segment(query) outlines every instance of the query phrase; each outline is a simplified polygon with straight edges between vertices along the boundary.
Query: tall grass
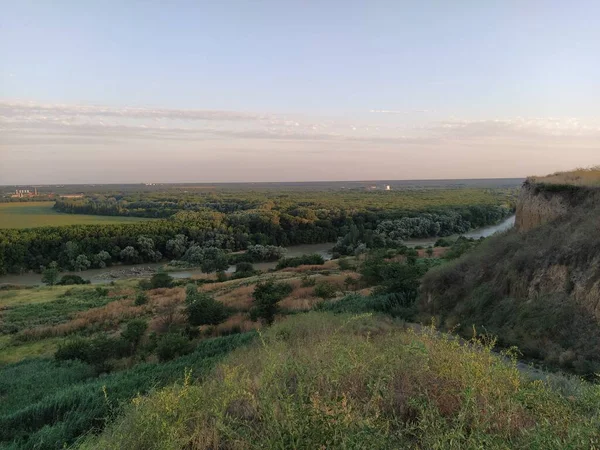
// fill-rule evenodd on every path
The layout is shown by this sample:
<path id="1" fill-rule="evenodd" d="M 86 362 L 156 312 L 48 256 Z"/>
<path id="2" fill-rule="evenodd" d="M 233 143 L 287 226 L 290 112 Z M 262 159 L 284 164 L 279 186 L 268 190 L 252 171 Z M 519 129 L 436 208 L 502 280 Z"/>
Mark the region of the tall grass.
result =
<path id="1" fill-rule="evenodd" d="M 529 180 L 537 184 L 552 185 L 577 186 L 590 187 L 600 187 L 600 166 L 594 166 L 596 167 L 584 168 L 580 168 L 572 171 L 562 172 L 557 172 L 548 176 L 536 177 L 530 177 Z"/>
<path id="2" fill-rule="evenodd" d="M 419 334 L 398 328 L 391 320 L 371 317 L 307 313 L 275 325 L 250 349 L 234 352 L 204 383 L 196 384 L 187 380 L 144 397 L 136 397 L 126 409 L 124 416 L 113 424 L 99 437 L 92 437 L 80 446 L 85 449 L 213 449 L 362 448 L 393 449 L 401 448 L 438 449 L 532 449 L 597 448 L 600 444 L 599 423 L 600 387 L 564 379 L 562 388 L 540 381 L 529 381 L 511 364 L 492 353 L 490 344 L 478 341 L 463 346 L 456 340 L 444 339 L 427 330 Z"/>
<path id="3" fill-rule="evenodd" d="M 82 364 L 69 363 L 65 366 L 43 361 L 25 363 L 3 369 L 0 387 L 11 390 L 2 395 L 8 395 L 7 406 L 0 409 L 0 448 L 11 449 L 56 449 L 73 442 L 84 433 L 102 428 L 107 418 L 118 410 L 123 402 L 182 377 L 186 371 L 190 371 L 193 377 L 203 376 L 227 353 L 239 346 L 246 344 L 254 338 L 253 332 L 202 341 L 193 353 L 164 364 L 149 363 L 139 364 L 130 370 L 76 383 L 89 375 L 89 368 Z M 19 374 L 18 379 L 10 378 L 10 384 L 6 379 L 12 374 Z"/>

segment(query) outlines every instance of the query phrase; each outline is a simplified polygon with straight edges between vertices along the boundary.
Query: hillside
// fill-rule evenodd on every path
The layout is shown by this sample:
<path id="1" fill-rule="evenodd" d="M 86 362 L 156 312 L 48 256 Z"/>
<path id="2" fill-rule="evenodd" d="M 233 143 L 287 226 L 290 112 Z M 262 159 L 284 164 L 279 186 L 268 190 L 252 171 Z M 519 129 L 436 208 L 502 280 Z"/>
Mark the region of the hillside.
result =
<path id="1" fill-rule="evenodd" d="M 562 389 L 552 380 L 547 383 L 528 380 L 511 364 L 496 356 L 485 343 L 474 341 L 466 345 L 439 337 L 429 328 L 419 333 L 404 329 L 400 323 L 384 317 L 336 315 L 312 312 L 285 320 L 271 328 L 249 347 L 236 351 L 203 382 L 195 383 L 190 376 L 182 377 L 179 383 L 144 397 L 137 397 L 127 408 L 124 416 L 97 438 L 91 438 L 80 447 L 86 449 L 174 450 L 183 448 L 204 449 L 226 448 L 231 449 L 346 448 L 383 449 L 413 448 L 418 449 L 531 449 L 591 448 L 600 439 L 597 404 L 599 392 L 597 387 L 563 379 Z"/>
<path id="2" fill-rule="evenodd" d="M 594 187 L 590 177 L 585 184 L 578 171 L 571 175 L 567 174 L 553 175 L 547 178 L 530 178 L 525 182 L 517 206 L 517 229 L 490 239 L 474 251 L 451 264 L 435 269 L 425 276 L 422 285 L 420 309 L 424 315 L 433 314 L 444 328 L 454 328 L 464 335 L 473 334 L 473 325 L 481 332 L 497 335 L 502 345 L 517 345 L 526 356 L 543 359 L 548 365 L 559 366 L 590 377 L 600 369 L 600 233 L 600 191 Z M 579 180 L 572 184 L 562 184 L 566 180 Z M 591 176 L 594 171 L 584 171 L 583 175 Z"/>

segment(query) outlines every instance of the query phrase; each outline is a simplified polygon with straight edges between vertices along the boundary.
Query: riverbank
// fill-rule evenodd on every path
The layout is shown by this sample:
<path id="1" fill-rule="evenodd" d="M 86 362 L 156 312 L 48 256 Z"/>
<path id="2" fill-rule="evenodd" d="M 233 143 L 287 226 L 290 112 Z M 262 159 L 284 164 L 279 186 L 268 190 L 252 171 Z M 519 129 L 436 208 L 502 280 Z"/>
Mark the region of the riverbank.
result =
<path id="1" fill-rule="evenodd" d="M 184 269 L 168 267 L 168 262 L 139 264 L 124 266 L 114 266 L 101 269 L 90 269 L 83 272 L 65 272 L 60 275 L 72 274 L 78 275 L 90 280 L 91 284 L 102 284 L 119 279 L 134 278 L 146 278 L 161 270 L 167 270 L 172 277 L 177 279 L 188 278 L 201 275 L 202 271 L 198 268 Z M 320 254 L 326 261 L 332 258 L 331 250 L 335 243 L 330 243 L 295 245 L 286 248 L 286 257 L 295 257 L 307 254 Z M 41 275 L 33 272 L 19 275 L 8 274 L 0 276 L 0 285 L 5 284 L 28 286 L 34 286 L 42 284 Z M 475 239 L 490 236 L 495 233 L 505 231 L 513 226 L 515 222 L 515 216 L 511 216 L 498 224 L 473 230 L 463 235 Z M 433 245 L 440 237 L 407 240 L 405 244 L 409 247 L 421 246 L 425 247 Z M 267 271 L 276 267 L 278 261 L 253 263 L 256 270 Z M 235 266 L 230 266 L 226 272 L 231 273 L 235 271 Z M 458 238 L 459 234 L 447 237 L 453 239 Z"/>

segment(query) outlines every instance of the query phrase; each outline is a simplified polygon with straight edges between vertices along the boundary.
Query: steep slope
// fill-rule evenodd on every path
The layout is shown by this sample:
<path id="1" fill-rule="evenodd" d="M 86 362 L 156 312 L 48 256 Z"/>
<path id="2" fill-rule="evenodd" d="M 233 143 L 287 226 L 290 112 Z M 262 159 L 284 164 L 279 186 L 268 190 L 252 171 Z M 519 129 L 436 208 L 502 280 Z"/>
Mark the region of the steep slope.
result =
<path id="1" fill-rule="evenodd" d="M 490 239 L 474 251 L 455 262 L 432 271 L 424 279 L 421 289 L 420 309 L 422 313 L 435 315 L 444 328 L 455 328 L 463 334 L 472 334 L 474 325 L 479 331 L 496 334 L 503 345 L 517 345 L 525 355 L 544 359 L 547 363 L 571 369 L 581 374 L 589 375 L 600 370 L 600 192 L 594 187 L 552 183 L 530 179 L 523 187 L 517 210 L 517 229 Z"/>

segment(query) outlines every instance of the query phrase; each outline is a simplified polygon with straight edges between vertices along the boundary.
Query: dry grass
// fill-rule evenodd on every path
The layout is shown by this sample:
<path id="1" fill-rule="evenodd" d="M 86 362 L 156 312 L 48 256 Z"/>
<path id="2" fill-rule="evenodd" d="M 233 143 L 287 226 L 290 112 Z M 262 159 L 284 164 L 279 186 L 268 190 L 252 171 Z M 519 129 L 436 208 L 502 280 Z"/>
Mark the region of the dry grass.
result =
<path id="1" fill-rule="evenodd" d="M 211 333 L 212 336 L 221 336 L 231 334 L 235 332 L 245 332 L 257 329 L 260 327 L 260 323 L 251 321 L 246 313 L 238 313 L 231 316 L 224 322 L 214 327 L 211 327 L 212 332 Z M 203 327 L 206 329 L 210 327 Z"/>
<path id="2" fill-rule="evenodd" d="M 244 286 L 237 287 L 222 294 L 216 296 L 216 299 L 229 308 L 240 311 L 246 311 L 250 309 L 252 305 L 252 294 L 254 290 L 254 285 L 246 285 Z"/>
<path id="3" fill-rule="evenodd" d="M 364 316 L 352 317 L 310 313 L 288 318 L 263 333 L 255 347 L 238 350 L 209 378 L 198 385 L 183 383 L 134 400 L 123 419 L 110 427 L 99 437 L 92 437 L 82 448 L 107 449 L 163 449 L 323 448 L 522 449 L 598 448 L 600 421 L 598 411 L 599 390 L 597 386 L 572 383 L 575 393 L 568 398 L 542 381 L 529 381 L 520 374 L 516 367 L 491 351 L 491 346 L 478 341 L 466 345 L 440 336 L 432 330 L 406 331 L 390 320 Z"/>
<path id="4" fill-rule="evenodd" d="M 563 172 L 559 172 L 546 176 L 540 177 L 534 176 L 528 178 L 531 182 L 543 184 L 570 185 L 592 187 L 600 187 L 600 166 L 596 166 L 589 168 L 580 168 L 573 171 Z"/>

